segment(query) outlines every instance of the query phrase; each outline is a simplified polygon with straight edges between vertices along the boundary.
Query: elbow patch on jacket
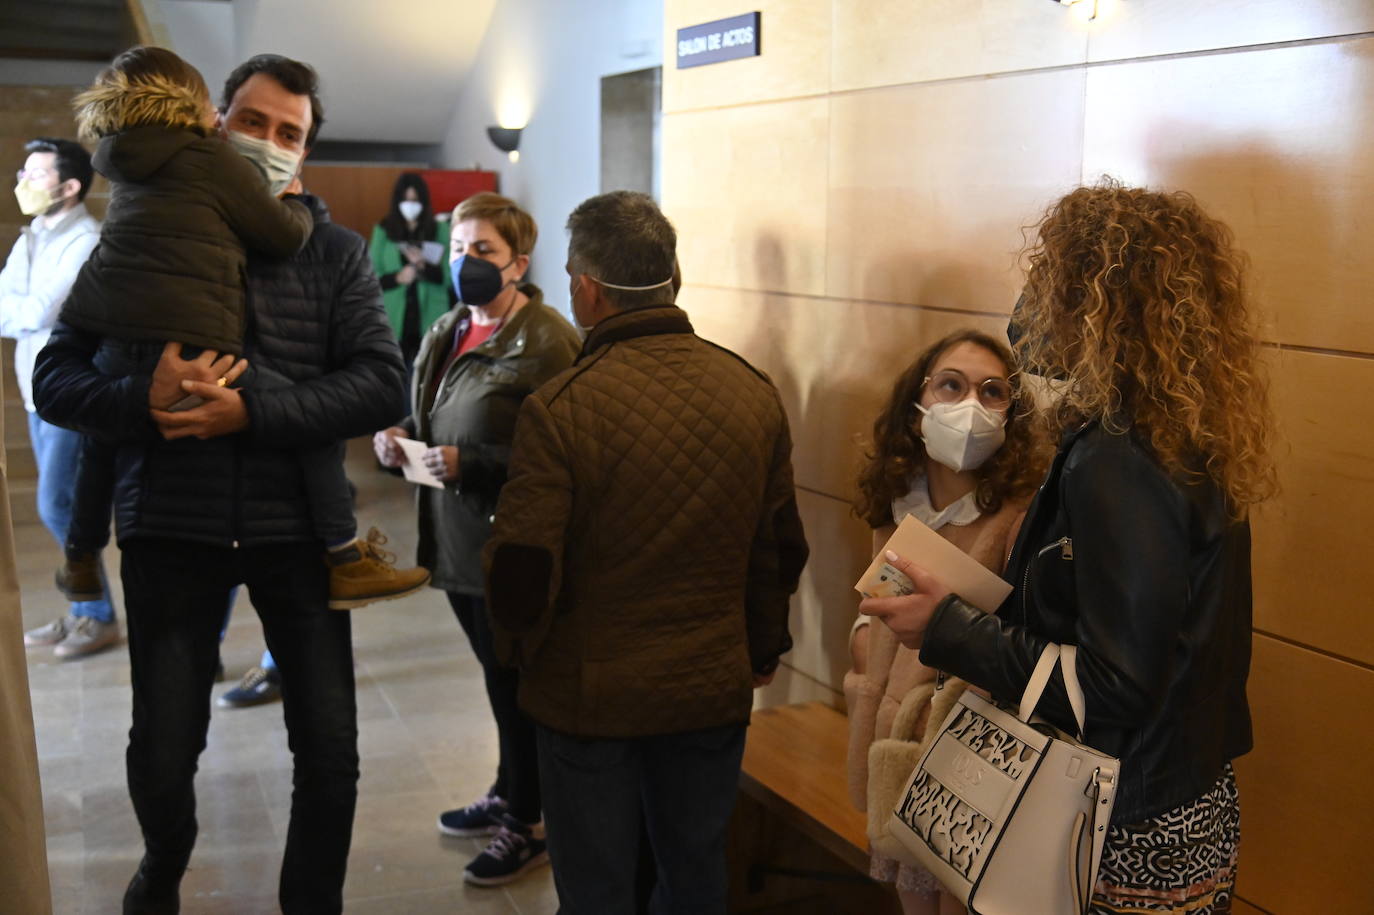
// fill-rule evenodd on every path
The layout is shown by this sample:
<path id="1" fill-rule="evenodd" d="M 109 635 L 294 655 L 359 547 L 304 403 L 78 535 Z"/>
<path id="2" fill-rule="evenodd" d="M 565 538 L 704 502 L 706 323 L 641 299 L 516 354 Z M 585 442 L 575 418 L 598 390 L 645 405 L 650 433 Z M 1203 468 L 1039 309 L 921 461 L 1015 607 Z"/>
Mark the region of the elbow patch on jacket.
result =
<path id="1" fill-rule="evenodd" d="M 779 547 L 779 582 L 788 595 L 796 591 L 802 574 L 809 557 L 809 548 L 804 538 L 803 528 L 796 499 L 792 498 L 778 509 L 774 516 L 775 530 L 795 532 L 795 538 L 782 538 Z"/>
<path id="2" fill-rule="evenodd" d="M 525 632 L 534 628 L 546 612 L 550 602 L 549 587 L 554 559 L 546 548 L 512 543 L 498 545 L 493 554 L 488 580 L 491 615 L 511 632 Z"/>

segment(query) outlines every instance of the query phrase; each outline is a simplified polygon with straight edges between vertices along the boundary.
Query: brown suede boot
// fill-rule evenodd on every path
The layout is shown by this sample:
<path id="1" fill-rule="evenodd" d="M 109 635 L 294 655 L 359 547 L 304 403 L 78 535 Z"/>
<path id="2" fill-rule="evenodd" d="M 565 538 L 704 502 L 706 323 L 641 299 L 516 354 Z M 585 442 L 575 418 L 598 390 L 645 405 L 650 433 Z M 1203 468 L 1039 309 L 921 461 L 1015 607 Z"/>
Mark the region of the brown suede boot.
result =
<path id="1" fill-rule="evenodd" d="M 71 601 L 91 601 L 100 600 L 104 594 L 100 573 L 99 557 L 97 553 L 81 553 L 73 552 L 68 554 L 63 565 L 55 571 L 55 586 Z"/>
<path id="2" fill-rule="evenodd" d="M 358 539 L 346 547 L 326 552 L 325 562 L 330 568 L 330 608 L 343 610 L 357 608 L 374 602 L 398 598 L 411 594 L 425 586 L 430 580 L 430 572 L 424 568 L 396 569 L 395 564 L 396 556 L 380 547 L 387 542 L 386 536 L 373 526 L 366 540 Z"/>

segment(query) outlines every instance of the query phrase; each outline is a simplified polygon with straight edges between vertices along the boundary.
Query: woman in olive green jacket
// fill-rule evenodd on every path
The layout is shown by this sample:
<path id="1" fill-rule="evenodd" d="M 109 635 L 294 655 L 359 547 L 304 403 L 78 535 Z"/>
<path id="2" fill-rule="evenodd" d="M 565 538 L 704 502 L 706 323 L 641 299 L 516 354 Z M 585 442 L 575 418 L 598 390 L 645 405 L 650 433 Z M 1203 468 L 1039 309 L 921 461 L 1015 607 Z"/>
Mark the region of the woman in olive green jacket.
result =
<path id="1" fill-rule="evenodd" d="M 419 554 L 433 573 L 432 585 L 444 590 L 484 669 L 486 685 L 499 732 L 500 756 L 496 780 L 488 794 L 467 807 L 441 813 L 438 828 L 445 835 L 494 837 L 489 846 L 466 867 L 465 880 L 484 885 L 506 883 L 547 859 L 542 836 L 537 754 L 533 724 L 517 707 L 518 673 L 496 662 L 485 602 L 481 549 L 489 536 L 500 491 L 505 482 L 517 417 L 524 397 L 571 365 L 581 347 L 579 334 L 560 313 L 544 304 L 539 288 L 522 282 L 537 233 L 533 219 L 509 199 L 486 192 L 467 199 L 453 212 L 449 267 L 461 304 L 433 324 L 419 348 L 412 387 L 412 415 L 400 425 L 376 433 L 373 446 L 382 465 L 399 468 L 406 460 L 395 439 L 406 438 L 429 443 L 422 460 L 444 487 L 418 486 Z"/>

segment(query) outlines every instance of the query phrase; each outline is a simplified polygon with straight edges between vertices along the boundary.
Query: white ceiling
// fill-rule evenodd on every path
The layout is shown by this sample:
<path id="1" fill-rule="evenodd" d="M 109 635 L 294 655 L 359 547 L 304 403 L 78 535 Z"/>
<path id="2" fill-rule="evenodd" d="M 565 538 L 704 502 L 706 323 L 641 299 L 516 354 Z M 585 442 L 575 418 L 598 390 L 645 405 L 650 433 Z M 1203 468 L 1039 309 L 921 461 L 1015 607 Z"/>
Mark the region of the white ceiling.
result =
<path id="1" fill-rule="evenodd" d="M 490 21 L 497 0 L 261 0 L 233 0 L 227 3 L 202 0 L 157 0 L 172 48 L 202 70 L 212 87 L 220 86 L 230 67 L 255 54 L 273 51 L 311 63 L 320 74 L 326 117 L 323 139 L 334 141 L 366 141 L 392 143 L 440 143 L 446 135 L 460 85 L 467 76 Z"/>

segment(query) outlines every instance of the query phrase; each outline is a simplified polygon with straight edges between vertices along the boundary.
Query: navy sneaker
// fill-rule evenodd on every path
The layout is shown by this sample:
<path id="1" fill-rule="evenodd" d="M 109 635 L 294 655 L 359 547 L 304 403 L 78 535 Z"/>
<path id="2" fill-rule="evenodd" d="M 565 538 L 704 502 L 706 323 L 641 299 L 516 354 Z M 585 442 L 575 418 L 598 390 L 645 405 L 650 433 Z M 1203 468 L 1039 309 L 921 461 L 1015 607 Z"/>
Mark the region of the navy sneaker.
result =
<path id="1" fill-rule="evenodd" d="M 440 813 L 438 820 L 438 829 L 441 834 L 465 838 L 489 836 L 497 834 L 501 827 L 500 817 L 508 810 L 506 802 L 491 792 L 466 807 Z"/>
<path id="2" fill-rule="evenodd" d="M 501 814 L 501 826 L 484 851 L 471 861 L 464 870 L 464 881 L 479 886 L 499 886 L 516 880 L 532 869 L 548 863 L 549 859 L 545 840 L 534 835 L 538 826 L 525 825 L 508 814 Z"/>
<path id="3" fill-rule="evenodd" d="M 256 666 L 249 669 L 237 685 L 220 696 L 217 701 L 217 705 L 222 708 L 240 708 L 254 706 L 278 700 L 281 696 L 281 681 L 279 672 L 274 668 L 265 668 Z"/>

